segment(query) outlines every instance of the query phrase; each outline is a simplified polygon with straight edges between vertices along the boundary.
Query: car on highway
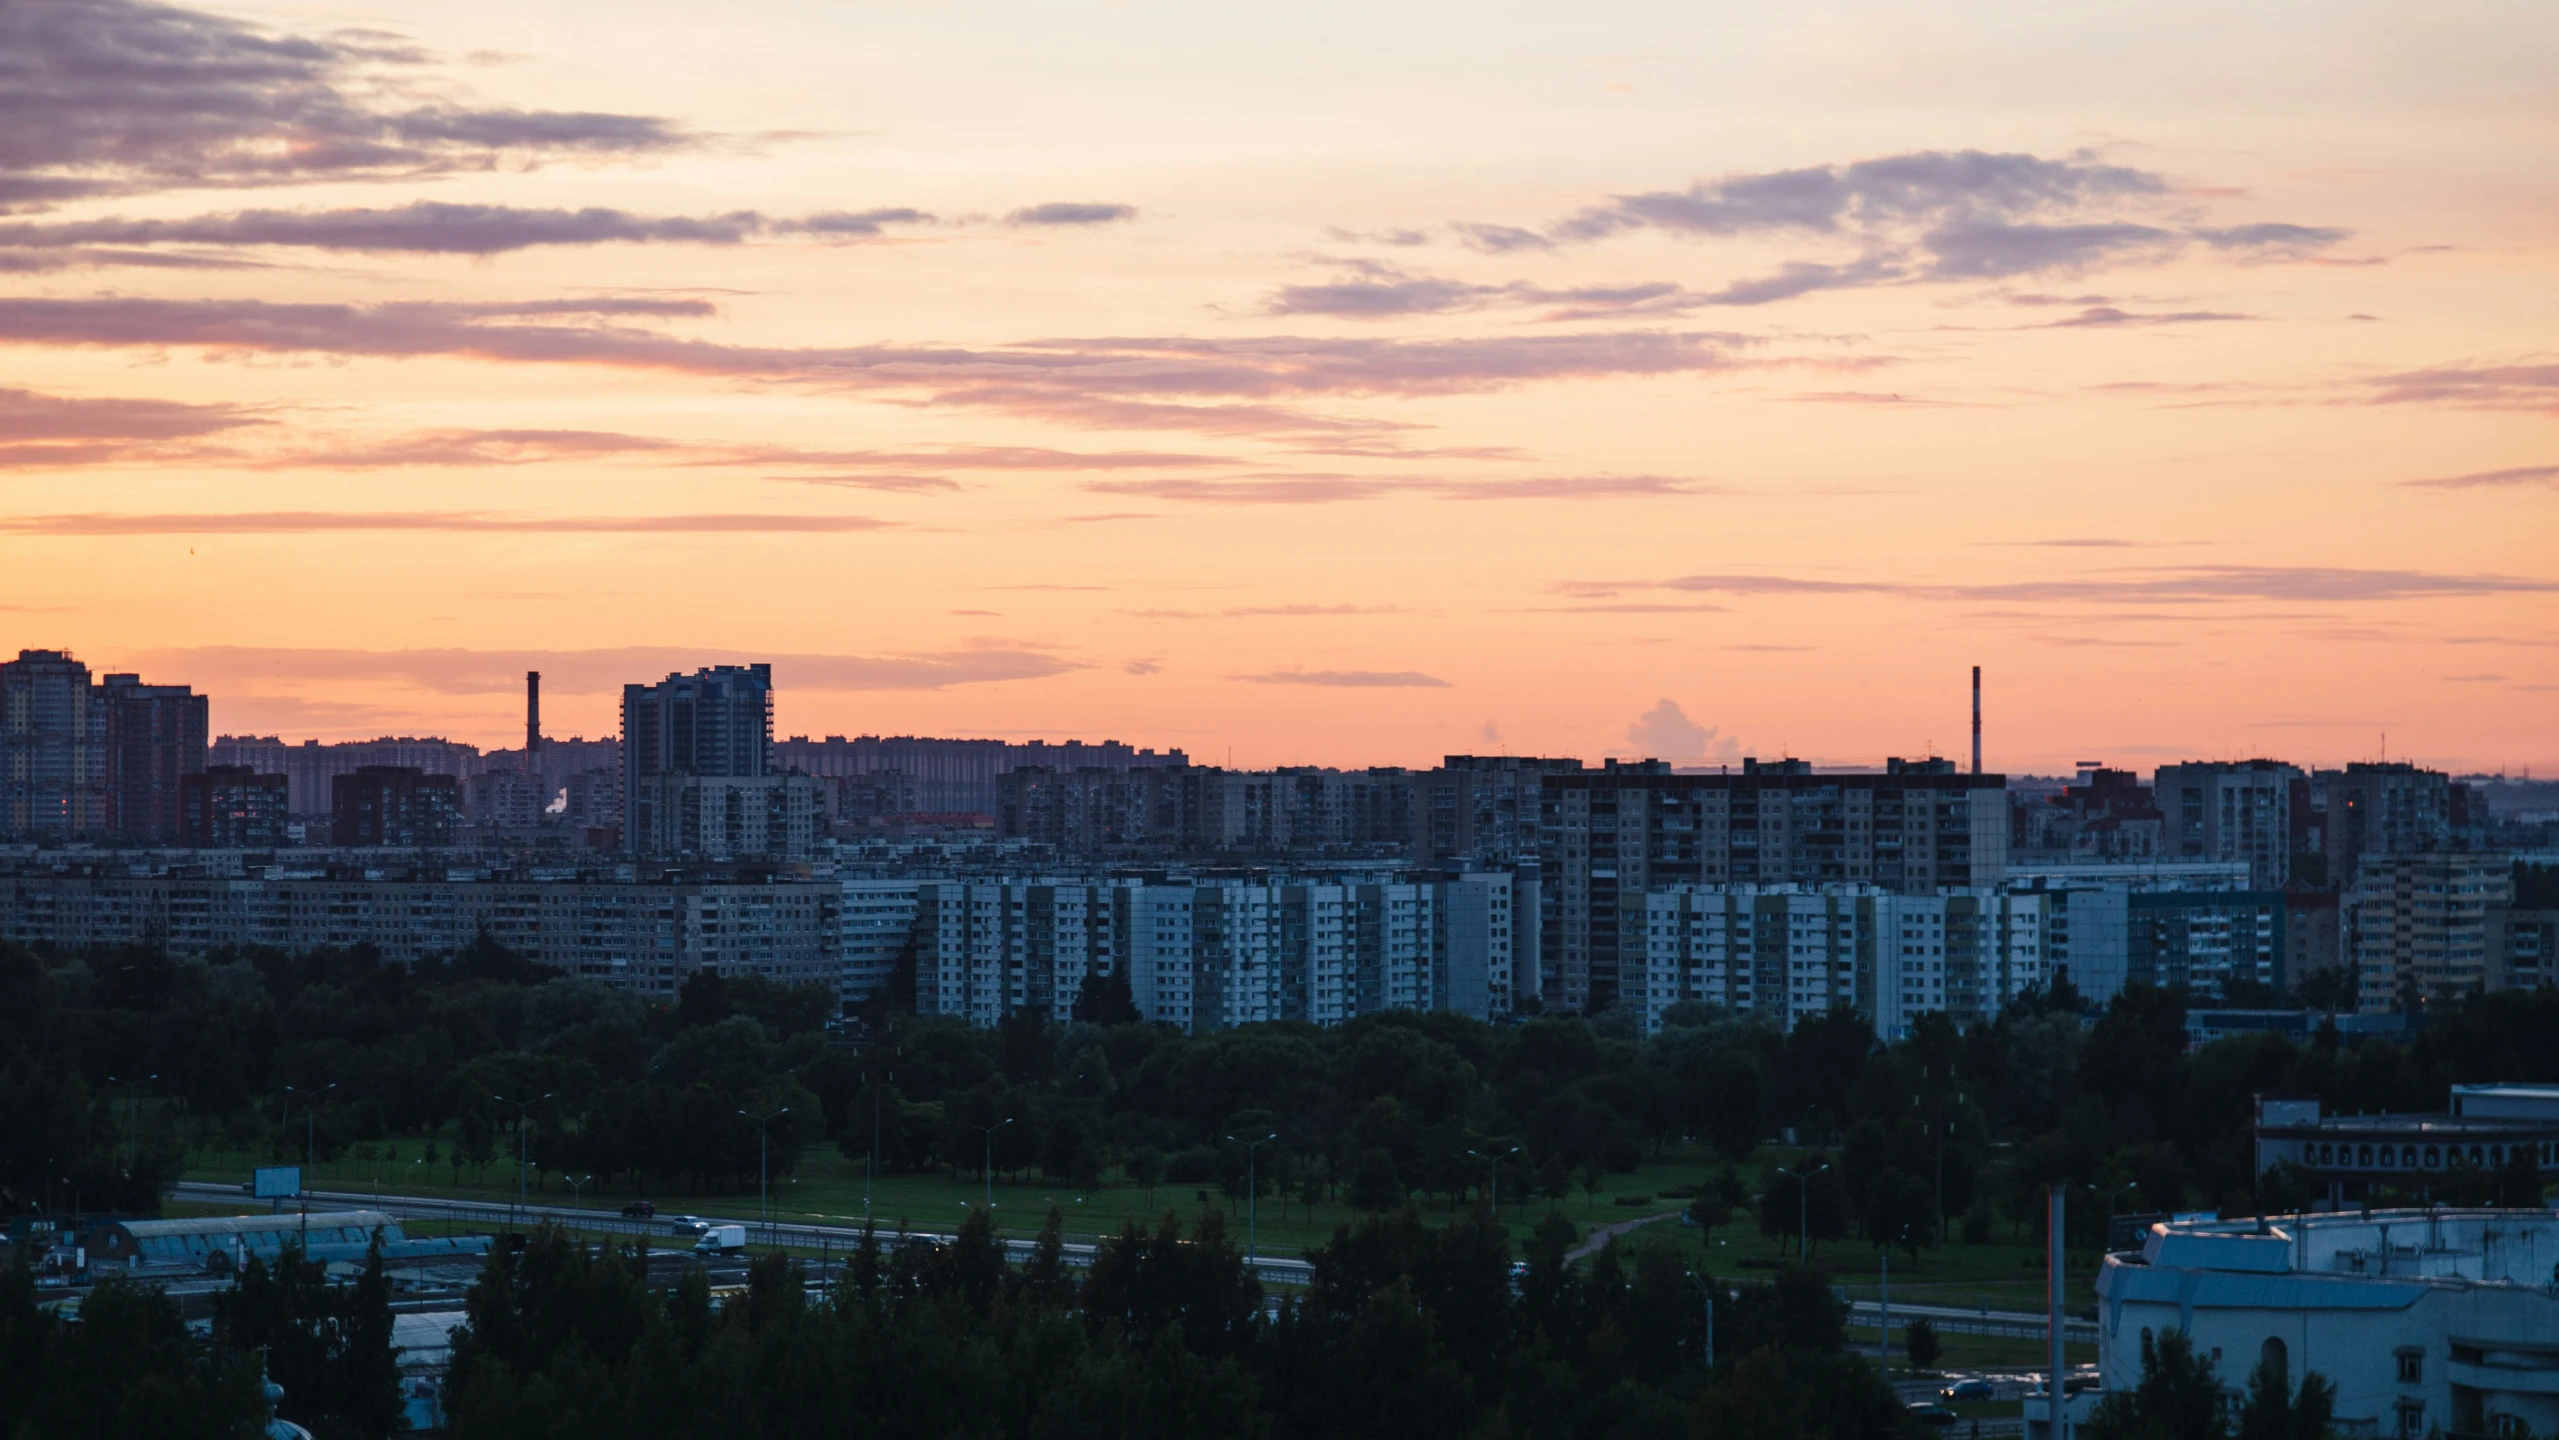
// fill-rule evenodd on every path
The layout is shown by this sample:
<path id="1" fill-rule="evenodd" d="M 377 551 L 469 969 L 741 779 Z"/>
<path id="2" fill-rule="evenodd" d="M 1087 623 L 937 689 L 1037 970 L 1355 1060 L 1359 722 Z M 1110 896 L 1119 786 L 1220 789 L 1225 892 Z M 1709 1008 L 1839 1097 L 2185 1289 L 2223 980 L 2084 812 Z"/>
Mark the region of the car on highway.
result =
<path id="1" fill-rule="evenodd" d="M 701 1217 L 687 1214 L 668 1217 L 666 1222 L 679 1231 L 688 1233 L 699 1234 L 709 1227 L 710 1223 Z"/>
<path id="2" fill-rule="evenodd" d="M 1940 1390 L 1939 1399 L 1949 1403 L 1996 1399 L 1997 1388 L 1991 1381 L 1977 1377 L 1960 1380 Z"/>
<path id="3" fill-rule="evenodd" d="M 654 1219 L 656 1212 L 653 1202 L 646 1200 L 635 1200 L 622 1207 L 621 1213 L 625 1218 Z"/>
<path id="4" fill-rule="evenodd" d="M 1950 1409 L 1931 1401 L 1919 1401 L 1910 1404 L 1907 1409 L 1913 1418 L 1930 1427 L 1948 1427 L 1957 1424 L 1960 1418 Z"/>

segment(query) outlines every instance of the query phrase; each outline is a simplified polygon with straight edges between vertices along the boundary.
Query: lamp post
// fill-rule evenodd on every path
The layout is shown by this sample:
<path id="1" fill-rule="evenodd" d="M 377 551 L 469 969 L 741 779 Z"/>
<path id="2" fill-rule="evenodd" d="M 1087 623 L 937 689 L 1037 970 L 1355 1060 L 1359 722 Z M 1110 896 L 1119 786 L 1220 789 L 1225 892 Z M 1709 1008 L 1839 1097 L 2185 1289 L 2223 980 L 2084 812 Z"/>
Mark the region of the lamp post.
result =
<path id="1" fill-rule="evenodd" d="M 564 1183 L 571 1185 L 573 1192 L 573 1208 L 582 1209 L 582 1185 L 590 1182 L 595 1178 L 591 1174 L 577 1177 L 571 1177 L 564 1174 Z"/>
<path id="2" fill-rule="evenodd" d="M 526 1171 L 528 1167 L 528 1144 L 529 1106 L 553 1098 L 554 1092 L 546 1092 L 542 1095 L 528 1099 L 511 1100 L 504 1096 L 492 1095 L 493 1100 L 500 1104 L 515 1103 L 519 1108 L 519 1128 L 518 1197 L 512 1223 L 522 1226 L 522 1211 L 526 1208 Z"/>
<path id="3" fill-rule="evenodd" d="M 1472 1157 L 1487 1160 L 1490 1176 L 1489 1194 L 1494 1220 L 1499 1224 L 1498 1195 L 1498 1168 L 1501 1161 L 1519 1152 L 1520 1147 L 1515 1145 L 1496 1155 L 1490 1155 L 1471 1149 L 1467 1152 Z"/>
<path id="4" fill-rule="evenodd" d="M 783 1107 L 766 1115 L 758 1116 L 742 1110 L 737 1112 L 740 1116 L 756 1121 L 759 1131 L 759 1220 L 767 1230 L 767 1244 L 773 1243 L 772 1226 L 768 1211 L 769 1176 L 767 1127 L 770 1120 L 790 1113 L 790 1107 Z"/>
<path id="5" fill-rule="evenodd" d="M 1789 1176 L 1797 1181 L 1799 1190 L 1799 1259 L 1808 1259 L 1808 1178 L 1831 1168 L 1826 1162 L 1810 1170 L 1800 1171 L 1779 1170 L 1780 1174 Z"/>
<path id="6" fill-rule="evenodd" d="M 143 1084 L 155 1081 L 160 1077 L 156 1073 L 130 1080 L 109 1076 L 107 1083 L 111 1085 L 122 1083 L 131 1086 L 132 1169 L 139 1170 L 139 1146 L 140 1138 L 139 1115 L 139 1089 Z"/>
<path id="7" fill-rule="evenodd" d="M 2110 1249 L 2114 1243 L 2114 1228 L 2116 1219 L 2117 1201 L 2123 1196 L 2139 1189 L 2137 1180 L 2113 1191 L 2108 1196 L 2108 1224 L 2105 1243 Z"/>
<path id="8" fill-rule="evenodd" d="M 961 1122 L 967 1128 L 979 1129 L 984 1139 L 984 1164 L 982 1172 L 985 1188 L 985 1204 L 991 1218 L 992 1203 L 991 1194 L 991 1139 L 993 1132 L 1015 1122 L 1013 1117 L 1009 1117 L 991 1125 L 977 1125 Z"/>
<path id="9" fill-rule="evenodd" d="M 1226 1139 L 1244 1145 L 1248 1153 L 1248 1264 L 1258 1270 L 1257 1237 L 1258 1200 L 1257 1148 L 1278 1138 L 1272 1133 L 1267 1133 L 1262 1137 L 1248 1141 L 1239 1136 L 1229 1135 Z"/>
<path id="10" fill-rule="evenodd" d="M 292 1086 L 284 1087 L 287 1096 L 299 1094 L 306 1098 L 306 1162 L 300 1186 L 301 1242 L 307 1256 L 308 1196 L 310 1192 L 309 1172 L 315 1167 L 316 1143 L 316 1109 L 321 1097 L 339 1087 L 335 1081 L 316 1090 L 302 1090 Z"/>
<path id="11" fill-rule="evenodd" d="M 867 1230 L 873 1222 L 873 1198 L 879 1166 L 882 1108 L 882 1074 L 880 1064 L 884 1047 L 875 1041 L 872 1050 L 871 1085 L 874 1101 L 873 1122 L 868 1170 L 866 1174 L 865 1201 L 865 1226 Z"/>

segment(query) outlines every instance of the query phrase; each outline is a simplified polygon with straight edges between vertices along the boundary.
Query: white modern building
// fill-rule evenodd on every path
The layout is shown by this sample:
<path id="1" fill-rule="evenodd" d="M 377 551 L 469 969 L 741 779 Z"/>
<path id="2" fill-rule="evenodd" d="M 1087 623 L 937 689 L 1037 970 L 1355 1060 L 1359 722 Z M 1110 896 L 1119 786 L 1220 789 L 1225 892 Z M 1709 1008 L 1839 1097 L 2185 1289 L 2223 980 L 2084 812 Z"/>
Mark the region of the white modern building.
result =
<path id="1" fill-rule="evenodd" d="M 2140 1381 L 2142 1342 L 2172 1328 L 2186 1332 L 2199 1354 L 2211 1358 L 2234 1406 L 2260 1363 L 2271 1365 L 2292 1387 L 2313 1371 L 2335 1384 L 2337 1429 L 2348 1436 L 2547 1435 L 2559 1430 L 2559 1217 L 2546 1210 L 2453 1210 L 2442 1208 L 2155 1224 L 2140 1249 L 2108 1255 L 2098 1276 L 2100 1366 L 2107 1391 L 2130 1390 Z"/>

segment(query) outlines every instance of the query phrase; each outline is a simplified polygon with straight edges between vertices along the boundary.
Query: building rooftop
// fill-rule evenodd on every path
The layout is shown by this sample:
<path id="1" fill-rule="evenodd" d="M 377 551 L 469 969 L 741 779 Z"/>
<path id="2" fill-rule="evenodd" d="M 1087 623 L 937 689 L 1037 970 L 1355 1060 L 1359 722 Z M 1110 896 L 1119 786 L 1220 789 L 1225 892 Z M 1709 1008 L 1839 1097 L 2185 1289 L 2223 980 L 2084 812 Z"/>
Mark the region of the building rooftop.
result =
<path id="1" fill-rule="evenodd" d="M 2276 1216 L 2260 1220 L 2162 1222 L 2152 1225 L 2139 1251 L 2109 1255 L 2109 1270 L 2199 1271 L 2241 1276 L 2329 1277 L 2360 1283 L 2507 1285 L 2547 1290 L 2559 1259 L 2559 1216 L 2548 1210 L 2434 1208 Z"/>

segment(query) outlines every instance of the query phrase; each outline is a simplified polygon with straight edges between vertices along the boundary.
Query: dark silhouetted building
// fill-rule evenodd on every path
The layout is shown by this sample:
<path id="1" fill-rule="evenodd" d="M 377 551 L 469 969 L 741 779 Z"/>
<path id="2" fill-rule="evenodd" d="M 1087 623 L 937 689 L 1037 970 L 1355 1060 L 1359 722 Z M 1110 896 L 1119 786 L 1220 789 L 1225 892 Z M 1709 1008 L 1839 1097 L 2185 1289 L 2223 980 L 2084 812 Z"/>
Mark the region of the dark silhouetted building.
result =
<path id="1" fill-rule="evenodd" d="M 0 836 L 47 841 L 96 837 L 106 830 L 108 817 L 104 717 L 87 667 L 64 651 L 23 650 L 15 661 L 0 664 Z"/>
<path id="2" fill-rule="evenodd" d="M 266 849 L 285 844 L 289 789 L 286 775 L 260 774 L 245 766 L 210 766 L 180 779 L 179 843 L 195 848 Z"/>
<path id="3" fill-rule="evenodd" d="M 460 813 L 458 782 L 450 775 L 432 775 L 413 767 L 365 766 L 350 774 L 332 778 L 332 843 L 341 846 L 419 847 L 451 844 Z"/>
<path id="4" fill-rule="evenodd" d="M 209 697 L 193 694 L 188 686 L 144 684 L 137 674 L 110 674 L 104 678 L 92 703 L 101 711 L 108 834 L 134 844 L 165 845 L 182 842 L 182 780 L 205 769 L 209 728 Z"/>

